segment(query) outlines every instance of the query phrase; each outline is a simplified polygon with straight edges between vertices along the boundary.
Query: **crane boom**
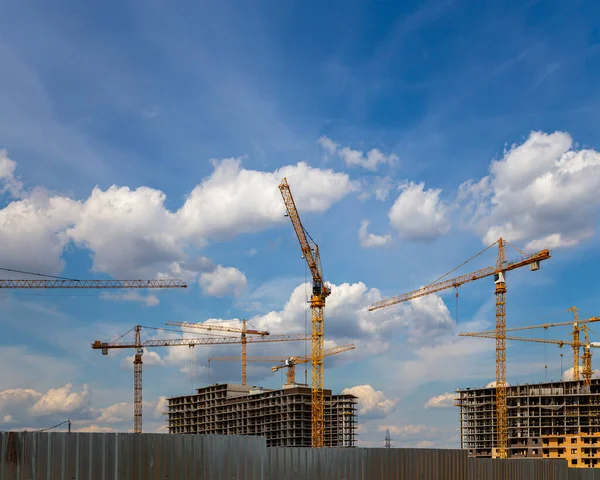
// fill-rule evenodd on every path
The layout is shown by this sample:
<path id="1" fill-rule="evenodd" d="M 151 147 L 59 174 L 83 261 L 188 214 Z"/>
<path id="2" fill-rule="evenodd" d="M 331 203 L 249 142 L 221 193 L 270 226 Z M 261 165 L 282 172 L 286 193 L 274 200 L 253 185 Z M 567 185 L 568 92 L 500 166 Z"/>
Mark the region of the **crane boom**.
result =
<path id="1" fill-rule="evenodd" d="M 208 337 L 206 338 L 195 338 L 187 339 L 183 338 L 175 339 L 150 339 L 142 341 L 139 344 L 135 343 L 120 342 L 110 343 L 97 340 L 92 343 L 92 349 L 102 349 L 106 348 L 115 349 L 141 348 L 148 347 L 194 346 L 203 345 L 241 344 L 241 338 L 235 337 L 220 337 L 216 338 Z M 310 340 L 312 337 L 301 334 L 293 334 L 289 335 L 272 335 L 266 338 L 254 337 L 247 338 L 247 343 L 277 342 Z"/>
<path id="2" fill-rule="evenodd" d="M 574 325 L 574 321 L 566 321 L 568 322 L 549 323 L 519 327 L 506 328 L 506 332 L 513 331 L 520 331 L 543 328 L 546 329 L 551 327 L 570 326 Z M 600 317 L 590 317 L 590 318 L 582 320 L 577 321 L 578 324 L 584 324 L 598 322 L 600 321 Z M 496 330 L 487 330 L 477 333 L 494 333 Z"/>
<path id="3" fill-rule="evenodd" d="M 323 276 L 319 253 L 318 246 L 307 233 L 303 226 L 286 178 L 283 178 L 279 186 L 286 208 L 287 214 L 291 221 L 297 237 L 299 241 L 302 253 L 307 263 L 312 275 L 314 281 L 319 281 L 323 284 Z"/>
<path id="4" fill-rule="evenodd" d="M 466 283 L 494 275 L 499 272 L 513 270 L 525 266 L 533 264 L 551 257 L 549 250 L 545 249 L 536 253 L 525 256 L 515 261 L 507 263 L 500 268 L 494 266 L 490 266 L 483 269 L 420 288 L 420 289 L 373 303 L 368 310 L 371 311 L 386 307 L 441 291 L 449 288 L 458 287 Z"/>
<path id="5" fill-rule="evenodd" d="M 246 359 L 250 362 L 282 362 L 289 358 L 285 356 L 247 356 Z M 214 357 L 209 357 L 207 362 L 216 361 L 233 361 L 237 362 L 241 361 L 242 357 L 240 356 L 216 356 Z"/>
<path id="6" fill-rule="evenodd" d="M 165 323 L 166 325 L 177 326 L 185 328 L 192 328 L 205 329 L 209 331 L 213 330 L 217 331 L 221 331 L 243 333 L 257 335 L 267 335 L 271 334 L 267 331 L 263 331 L 250 329 L 243 330 L 245 328 L 231 327 L 220 325 L 216 325 L 204 323 L 200 323 L 178 322 L 169 321 Z"/>
<path id="7" fill-rule="evenodd" d="M 40 289 L 50 288 L 69 289 L 108 289 L 133 288 L 137 289 L 152 288 L 186 288 L 187 284 L 180 280 L 171 279 L 163 280 L 153 279 L 155 280 L 59 280 L 17 279 L 13 280 L 7 279 L 0 279 L 0 288 L 9 289 L 23 289 L 27 288 Z"/>
<path id="8" fill-rule="evenodd" d="M 567 345 L 568 346 L 572 346 L 573 342 L 569 341 L 561 340 L 533 338 L 516 336 L 506 336 L 506 340 L 531 342 L 538 343 L 556 344 L 560 347 Z M 495 339 L 496 335 L 495 330 L 491 332 L 469 332 L 459 333 L 459 336 L 467 337 L 482 338 L 491 338 Z"/>

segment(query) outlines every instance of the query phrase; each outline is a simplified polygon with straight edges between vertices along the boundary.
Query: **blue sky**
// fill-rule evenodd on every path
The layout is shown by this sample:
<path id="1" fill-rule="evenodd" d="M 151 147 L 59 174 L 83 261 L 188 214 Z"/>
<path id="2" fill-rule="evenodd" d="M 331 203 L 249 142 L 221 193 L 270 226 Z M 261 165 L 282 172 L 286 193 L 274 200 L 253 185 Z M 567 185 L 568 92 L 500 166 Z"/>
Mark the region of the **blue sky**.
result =
<path id="1" fill-rule="evenodd" d="M 326 279 L 334 286 L 326 311 L 326 336 L 331 345 L 355 342 L 357 349 L 326 361 L 326 386 L 337 392 L 348 387 L 361 396 L 360 444 L 380 445 L 389 427 L 398 446 L 457 446 L 457 409 L 431 399 L 467 385 L 484 385 L 494 379 L 493 344 L 455 336 L 457 332 L 491 327 L 495 316 L 492 281 L 478 281 L 460 289 L 458 315 L 453 291 L 373 314 L 365 310 L 372 301 L 418 288 L 454 268 L 502 235 L 523 250 L 551 248 L 554 256 L 537 273 L 513 272 L 508 277 L 508 326 L 542 323 L 548 317 L 569 321 L 568 307 L 575 305 L 591 316 L 598 298 L 593 275 L 599 258 L 596 191 L 600 185 L 599 123 L 600 8 L 594 1 L 473 2 L 291 2 L 171 3 L 156 1 L 91 4 L 76 2 L 6 2 L 0 20 L 0 173 L 3 197 L 0 267 L 86 278 L 152 278 L 159 275 L 184 278 L 190 285 L 186 291 L 118 292 L 110 298 L 100 292 L 4 292 L 1 297 L 0 429 L 44 427 L 70 415 L 81 429 L 131 429 L 132 370 L 125 356 L 101 357 L 88 344 L 125 332 L 137 323 L 159 327 L 165 322 L 244 318 L 273 332 L 304 332 L 305 266 L 276 185 L 287 174 L 305 226 L 320 245 Z M 144 380 L 145 430 L 157 430 L 163 423 L 160 398 L 190 391 L 188 348 L 148 352 Z M 508 381 L 536 381 L 560 376 L 560 350 L 527 344 L 508 346 Z M 195 350 L 193 384 L 239 380 L 239 366 L 222 363 L 206 368 L 206 356 L 239 352 L 233 348 Z M 251 365 L 249 382 L 275 388 L 283 379 L 266 365 Z M 249 354 L 304 352 L 304 345 L 276 344 L 249 348 Z M 488 252 L 456 273 L 495 263 L 494 252 Z M 549 333 L 549 338 L 567 338 L 568 328 Z"/>

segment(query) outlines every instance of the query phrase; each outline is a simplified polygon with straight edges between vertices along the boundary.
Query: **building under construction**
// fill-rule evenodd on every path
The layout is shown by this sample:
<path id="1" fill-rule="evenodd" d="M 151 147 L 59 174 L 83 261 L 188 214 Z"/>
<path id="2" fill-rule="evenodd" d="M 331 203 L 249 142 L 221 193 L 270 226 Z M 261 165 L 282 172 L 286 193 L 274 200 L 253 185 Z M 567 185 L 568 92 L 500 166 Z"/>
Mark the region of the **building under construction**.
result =
<path id="1" fill-rule="evenodd" d="M 570 467 L 600 467 L 600 380 L 592 379 L 591 384 L 586 386 L 583 381 L 565 381 L 561 382 L 511 386 L 507 387 L 508 434 L 508 458 L 534 457 L 567 459 Z M 496 449 L 496 388 L 467 389 L 456 392 L 456 405 L 460 408 L 461 448 L 468 450 L 470 457 L 495 457 Z"/>
<path id="2" fill-rule="evenodd" d="M 236 384 L 214 384 L 207 387 L 197 389 L 195 394 L 168 398 L 168 433 L 257 435 L 266 437 L 267 446 L 286 446 L 311 447 L 311 389 L 305 385 L 287 384 L 281 389 L 276 390 Z M 330 390 L 324 390 L 325 408 L 325 446 L 336 447 L 353 447 L 355 443 L 356 417 L 356 397 L 348 394 L 332 395 Z"/>

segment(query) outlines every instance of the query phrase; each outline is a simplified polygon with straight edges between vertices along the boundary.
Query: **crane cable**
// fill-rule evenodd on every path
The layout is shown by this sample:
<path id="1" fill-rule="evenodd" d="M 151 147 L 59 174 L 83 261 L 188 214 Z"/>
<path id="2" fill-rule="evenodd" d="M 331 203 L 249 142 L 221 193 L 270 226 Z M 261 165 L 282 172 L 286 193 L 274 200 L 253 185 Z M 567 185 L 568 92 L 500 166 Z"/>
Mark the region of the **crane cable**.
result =
<path id="1" fill-rule="evenodd" d="M 2 267 L 0 267 L 0 270 L 14 273 L 18 273 L 22 274 L 38 276 L 56 279 L 72 281 L 80 281 L 79 279 L 67 278 L 69 277 L 56 276 L 45 274 L 38 273 L 34 272 L 30 272 L 19 270 Z"/>
<path id="2" fill-rule="evenodd" d="M 424 287 L 422 287 L 422 289 L 426 288 L 438 282 L 449 275 L 463 266 L 480 255 L 482 254 L 493 246 L 497 244 L 498 242 L 496 241 L 481 251 L 459 265 L 445 274 L 433 281 L 429 284 Z"/>

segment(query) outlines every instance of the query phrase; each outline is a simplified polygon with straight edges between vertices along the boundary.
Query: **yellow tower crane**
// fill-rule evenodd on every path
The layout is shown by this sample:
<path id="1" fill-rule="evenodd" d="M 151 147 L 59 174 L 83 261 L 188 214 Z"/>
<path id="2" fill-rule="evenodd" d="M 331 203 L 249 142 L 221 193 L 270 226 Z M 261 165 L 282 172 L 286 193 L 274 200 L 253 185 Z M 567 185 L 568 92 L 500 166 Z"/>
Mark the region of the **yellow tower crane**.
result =
<path id="1" fill-rule="evenodd" d="M 301 364 L 312 362 L 312 355 L 307 355 L 297 357 L 293 356 L 289 357 L 281 356 L 254 356 L 246 357 L 247 362 L 284 362 L 271 368 L 274 373 L 282 368 L 287 368 L 286 380 L 288 384 L 295 384 L 295 366 Z M 350 345 L 339 346 L 324 350 L 323 357 L 326 357 L 355 349 L 355 344 L 348 344 Z M 208 361 L 238 361 L 242 360 L 242 357 L 236 356 L 218 356 L 216 357 L 209 357 Z"/>
<path id="2" fill-rule="evenodd" d="M 320 448 L 324 446 L 324 432 L 325 428 L 324 415 L 324 370 L 323 361 L 324 339 L 324 311 L 326 298 L 331 292 L 329 287 L 325 284 L 321 266 L 319 247 L 302 225 L 287 179 L 283 178 L 279 186 L 280 191 L 286 206 L 286 214 L 290 219 L 300 244 L 302 254 L 307 263 L 312 275 L 312 293 L 310 303 L 312 314 L 312 345 L 311 360 L 312 382 L 312 448 Z"/>
<path id="3" fill-rule="evenodd" d="M 157 330 L 161 330 L 153 327 L 145 327 L 138 325 L 122 335 L 115 342 L 102 342 L 98 339 L 92 343 L 92 349 L 101 350 L 102 355 L 108 355 L 108 349 L 135 349 L 134 364 L 134 433 L 142 433 L 142 354 L 144 348 L 184 346 L 193 347 L 201 345 L 212 345 L 239 344 L 242 340 L 238 337 L 218 337 L 166 339 L 150 339 L 142 341 L 141 336 L 141 328 Z M 250 337 L 245 340 L 249 343 L 297 341 L 307 340 L 311 337 L 299 334 L 292 335 L 275 335 L 267 337 Z M 133 330 L 135 333 L 134 342 L 118 341 Z"/>
<path id="4" fill-rule="evenodd" d="M 222 325 L 215 325 L 208 323 L 169 322 L 165 322 L 166 325 L 177 326 L 187 328 L 191 328 L 204 329 L 210 331 L 217 331 L 241 333 L 241 355 L 242 385 L 246 385 L 247 371 L 247 346 L 246 335 L 259 335 L 262 337 L 269 335 L 269 331 L 261 331 L 252 329 L 248 330 L 246 327 L 246 321 L 244 318 L 242 321 L 242 328 L 224 326 Z"/>
<path id="5" fill-rule="evenodd" d="M 529 265 L 532 271 L 539 270 L 540 262 L 551 257 L 550 251 L 545 249 L 532 254 L 527 254 L 513 246 L 523 257 L 511 262 L 506 261 L 505 246 L 510 244 L 501 238 L 473 257 L 446 274 L 435 282 L 417 290 L 374 303 L 368 309 L 372 311 L 401 303 L 451 288 L 457 288 L 466 283 L 490 276 L 494 276 L 496 302 L 496 405 L 498 426 L 497 435 L 497 449 L 499 458 L 507 458 L 507 440 L 506 371 L 506 272 Z M 439 281 L 484 252 L 496 244 L 498 248 L 496 265 L 479 270 L 447 280 Z"/>
<path id="6" fill-rule="evenodd" d="M 580 326 L 580 330 L 585 333 L 585 342 L 575 341 L 568 341 L 549 339 L 530 338 L 526 337 L 506 336 L 506 340 L 529 342 L 558 345 L 560 349 L 565 345 L 573 347 L 575 349 L 579 349 L 579 347 L 584 347 L 582 374 L 584 381 L 584 385 L 590 385 L 593 371 L 592 368 L 591 353 L 590 348 L 600 348 L 600 342 L 590 342 L 588 334 L 589 327 L 585 324 Z M 465 332 L 459 334 L 459 336 L 479 338 L 496 338 L 495 332 Z M 574 357 L 574 367 L 579 364 L 579 357 Z"/>
<path id="7" fill-rule="evenodd" d="M 572 321 L 553 323 L 548 323 L 519 327 L 507 328 L 506 331 L 519 331 L 543 328 L 546 330 L 552 327 L 573 326 L 572 337 L 573 356 L 574 374 L 574 380 L 579 381 L 579 369 L 580 347 L 586 344 L 581 342 L 580 334 L 583 325 L 600 321 L 600 317 L 592 317 L 585 319 L 579 319 L 579 310 L 576 306 L 572 306 L 567 310 L 573 313 L 574 320 Z M 478 332 L 481 333 L 494 333 L 496 330 L 488 330 L 490 331 Z"/>

